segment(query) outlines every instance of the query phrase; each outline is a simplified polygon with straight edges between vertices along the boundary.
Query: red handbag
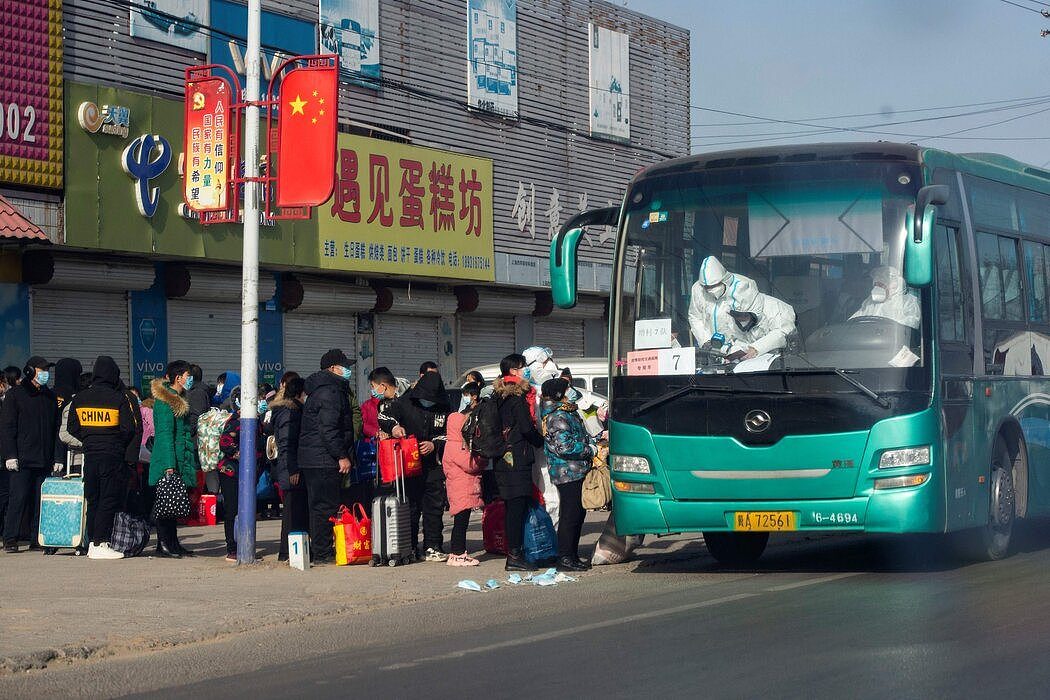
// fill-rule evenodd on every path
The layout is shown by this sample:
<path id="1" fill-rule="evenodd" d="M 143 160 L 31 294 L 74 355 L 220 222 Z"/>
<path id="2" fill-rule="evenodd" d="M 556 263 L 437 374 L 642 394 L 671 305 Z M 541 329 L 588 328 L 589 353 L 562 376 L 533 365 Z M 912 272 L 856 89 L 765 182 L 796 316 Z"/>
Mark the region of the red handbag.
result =
<path id="1" fill-rule="evenodd" d="M 483 541 L 486 552 L 493 554 L 506 554 L 505 509 L 505 503 L 501 500 L 495 500 L 484 507 L 482 519 Z"/>
<path id="2" fill-rule="evenodd" d="M 333 532 L 336 555 L 336 564 L 340 566 L 345 565 L 371 562 L 372 550 L 371 522 L 360 503 L 355 503 L 352 511 L 344 505 L 340 507 L 336 517 L 328 518 L 333 524 Z"/>
<path id="3" fill-rule="evenodd" d="M 378 451 L 378 462 L 381 481 L 386 484 L 393 483 L 397 478 L 399 470 L 403 470 L 404 479 L 422 475 L 422 466 L 418 441 L 413 435 L 403 438 L 393 438 L 380 441 Z"/>

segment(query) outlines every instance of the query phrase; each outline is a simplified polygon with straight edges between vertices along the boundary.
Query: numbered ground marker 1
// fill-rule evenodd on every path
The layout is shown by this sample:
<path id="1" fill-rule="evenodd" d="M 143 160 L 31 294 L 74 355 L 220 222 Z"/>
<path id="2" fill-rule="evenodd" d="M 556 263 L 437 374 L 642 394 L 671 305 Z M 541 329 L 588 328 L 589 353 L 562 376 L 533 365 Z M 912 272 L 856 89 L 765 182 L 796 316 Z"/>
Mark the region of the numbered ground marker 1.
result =
<path id="1" fill-rule="evenodd" d="M 289 563 L 292 568 L 304 571 L 310 567 L 310 546 L 309 535 L 304 532 L 293 532 L 288 534 L 288 541 Z"/>

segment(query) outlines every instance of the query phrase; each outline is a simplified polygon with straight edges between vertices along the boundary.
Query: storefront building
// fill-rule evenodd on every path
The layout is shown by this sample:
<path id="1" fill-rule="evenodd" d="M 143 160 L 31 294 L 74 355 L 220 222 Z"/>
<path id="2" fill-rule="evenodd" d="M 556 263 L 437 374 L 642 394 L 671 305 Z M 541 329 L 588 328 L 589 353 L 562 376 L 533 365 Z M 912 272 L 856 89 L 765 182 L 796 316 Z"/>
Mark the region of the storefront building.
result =
<path id="1" fill-rule="evenodd" d="M 381 365 L 411 379 L 422 361 L 437 361 L 447 379 L 535 342 L 548 345 L 562 358 L 604 354 L 612 251 L 610 231 L 588 233 L 581 254 L 581 303 L 572 311 L 555 310 L 550 302 L 546 256 L 551 236 L 581 209 L 618 202 L 629 179 L 645 165 L 688 152 L 688 32 L 605 2 L 444 0 L 428 3 L 320 1 L 264 3 L 263 40 L 267 64 L 275 50 L 306 54 L 329 48 L 342 56 L 335 194 L 306 221 L 261 221 L 259 378 L 272 382 L 284 371 L 314 372 L 323 351 L 337 346 L 358 359 L 359 391 L 370 368 Z M 182 78 L 185 67 L 210 61 L 238 67 L 238 51 L 227 35 L 243 36 L 243 7 L 223 0 L 151 3 L 155 12 L 123 9 L 104 0 L 72 0 L 65 3 L 64 121 L 57 180 L 2 194 L 63 207 L 41 227 L 53 244 L 4 242 L 0 251 L 0 306 L 5 305 L 5 358 L 74 356 L 88 366 L 97 354 L 110 354 L 136 383 L 145 383 L 176 357 L 202 365 L 208 381 L 240 364 L 240 225 L 203 226 L 183 207 L 184 168 Z M 166 20 L 184 15 L 183 32 L 158 32 Z M 104 24 L 108 42 L 95 41 Z"/>

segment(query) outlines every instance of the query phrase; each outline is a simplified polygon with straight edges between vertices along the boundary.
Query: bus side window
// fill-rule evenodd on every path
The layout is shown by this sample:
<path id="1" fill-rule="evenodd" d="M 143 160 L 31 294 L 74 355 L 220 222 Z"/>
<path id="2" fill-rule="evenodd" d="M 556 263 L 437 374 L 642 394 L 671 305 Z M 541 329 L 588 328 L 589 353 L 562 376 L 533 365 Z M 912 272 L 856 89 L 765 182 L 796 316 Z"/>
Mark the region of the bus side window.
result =
<path id="1" fill-rule="evenodd" d="M 1045 323 L 1047 319 L 1046 300 L 1047 302 L 1045 250 L 1045 245 L 1025 240 L 1023 244 L 1024 260 L 1024 267 L 1027 285 L 1029 292 L 1028 305 L 1028 319 L 1034 323 Z"/>
<path id="2" fill-rule="evenodd" d="M 593 392 L 608 397 L 608 379 L 604 377 L 599 378 L 593 378 Z"/>
<path id="3" fill-rule="evenodd" d="M 969 305 L 965 304 L 963 279 L 959 256 L 957 228 L 938 225 L 936 229 L 935 251 L 937 270 L 937 297 L 940 339 L 947 341 L 965 342 L 968 336 L 968 324 L 964 309 Z"/>
<path id="4" fill-rule="evenodd" d="M 977 234 L 977 247 L 978 253 L 983 317 L 995 320 L 1020 321 L 1024 319 L 1022 306 L 1020 270 L 1015 239 L 982 232 Z"/>

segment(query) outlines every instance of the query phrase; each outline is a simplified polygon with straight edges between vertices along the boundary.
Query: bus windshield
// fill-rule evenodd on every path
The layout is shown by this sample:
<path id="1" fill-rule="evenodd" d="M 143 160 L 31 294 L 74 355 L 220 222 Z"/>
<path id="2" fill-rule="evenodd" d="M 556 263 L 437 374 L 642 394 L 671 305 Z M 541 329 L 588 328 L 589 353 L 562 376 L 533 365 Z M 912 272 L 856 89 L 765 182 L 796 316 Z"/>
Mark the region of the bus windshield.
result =
<path id="1" fill-rule="evenodd" d="M 842 370 L 854 375 L 860 371 L 924 366 L 922 295 L 905 284 L 902 272 L 906 222 L 920 183 L 919 168 L 913 163 L 839 161 L 713 169 L 657 175 L 637 181 L 628 193 L 620 259 L 630 289 L 622 291 L 617 354 L 625 376 L 764 373 Z"/>

